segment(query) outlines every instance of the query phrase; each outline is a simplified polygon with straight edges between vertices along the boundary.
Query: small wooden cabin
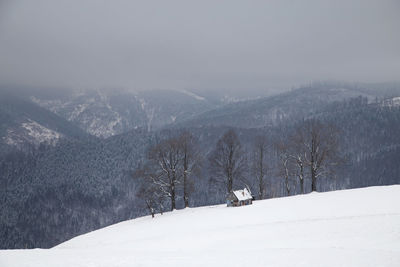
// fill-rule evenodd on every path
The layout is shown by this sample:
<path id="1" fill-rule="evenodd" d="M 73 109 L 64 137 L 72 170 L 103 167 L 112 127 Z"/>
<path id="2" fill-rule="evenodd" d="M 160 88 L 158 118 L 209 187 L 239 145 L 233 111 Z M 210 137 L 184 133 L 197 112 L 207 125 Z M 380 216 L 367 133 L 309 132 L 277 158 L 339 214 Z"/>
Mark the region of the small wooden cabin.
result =
<path id="1" fill-rule="evenodd" d="M 253 197 L 252 196 L 250 192 L 247 188 L 242 189 L 244 190 L 238 190 L 230 192 L 227 197 L 227 205 L 228 207 L 232 207 L 248 205 L 252 204 Z"/>

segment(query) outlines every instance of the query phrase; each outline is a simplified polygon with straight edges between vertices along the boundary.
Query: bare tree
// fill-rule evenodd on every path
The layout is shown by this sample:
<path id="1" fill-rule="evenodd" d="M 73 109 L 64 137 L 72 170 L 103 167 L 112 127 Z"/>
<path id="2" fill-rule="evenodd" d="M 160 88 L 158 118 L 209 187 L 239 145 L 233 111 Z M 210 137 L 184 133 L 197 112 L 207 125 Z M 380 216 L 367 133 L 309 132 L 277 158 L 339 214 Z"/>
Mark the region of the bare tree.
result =
<path id="1" fill-rule="evenodd" d="M 158 189 L 162 192 L 164 196 L 170 199 L 171 205 L 171 210 L 176 209 L 176 189 L 178 184 L 180 183 L 181 177 L 178 169 L 181 158 L 181 147 L 178 138 L 170 138 L 163 141 L 151 148 L 149 154 L 150 164 L 152 164 L 154 172 L 148 173 L 147 177 L 151 180 L 154 185 L 158 186 Z"/>
<path id="2" fill-rule="evenodd" d="M 151 179 L 147 178 L 155 174 L 147 167 L 149 166 L 145 166 L 145 167 L 137 169 L 132 175 L 135 180 L 139 186 L 139 188 L 136 193 L 136 196 L 143 201 L 147 209 L 152 216 L 153 219 L 157 210 L 162 214 L 164 210 L 164 203 L 165 197 L 159 189 L 157 185 L 153 183 Z"/>
<path id="3" fill-rule="evenodd" d="M 296 130 L 296 142 L 300 145 L 302 153 L 298 153 L 299 166 L 303 167 L 305 165 L 309 167 L 311 179 L 311 191 L 317 191 L 317 180 L 319 177 L 328 175 L 332 173 L 333 169 L 332 167 L 336 165 L 341 161 L 338 155 L 338 131 L 333 125 L 327 124 L 314 119 L 303 122 Z"/>
<path id="4" fill-rule="evenodd" d="M 200 161 L 200 155 L 199 151 L 196 146 L 197 146 L 197 141 L 193 135 L 185 130 L 178 138 L 179 143 L 181 146 L 182 160 L 183 192 L 183 196 L 185 208 L 189 206 L 189 196 L 193 189 L 193 185 L 192 174 L 199 171 Z"/>
<path id="5" fill-rule="evenodd" d="M 140 188 L 137 193 L 137 197 L 141 199 L 145 202 L 146 207 L 150 213 L 153 219 L 154 217 L 156 212 L 157 198 L 157 189 L 153 184 L 149 183 L 144 183 Z"/>
<path id="6" fill-rule="evenodd" d="M 304 188 L 304 179 L 305 175 L 304 174 L 304 170 L 305 164 L 304 159 L 301 154 L 297 154 L 292 156 L 298 169 L 296 175 L 299 180 L 300 186 L 301 194 L 304 194 L 305 193 Z"/>
<path id="7" fill-rule="evenodd" d="M 146 200 L 147 205 L 158 203 L 161 213 L 163 210 L 164 199 L 170 200 L 172 210 L 176 209 L 177 192 L 181 192 L 178 186 L 183 184 L 183 198 L 185 207 L 189 207 L 189 196 L 193 189 L 193 184 L 192 175 L 199 171 L 200 155 L 196 147 L 196 139 L 188 132 L 184 132 L 178 136 L 173 136 L 159 142 L 148 150 L 148 160 L 144 168 L 141 169 L 140 175 L 147 178 L 150 183 L 149 189 L 142 189 L 143 194 L 147 194 L 150 196 L 140 196 Z"/>
<path id="8" fill-rule="evenodd" d="M 255 138 L 254 145 L 254 169 L 257 182 L 258 194 L 258 199 L 264 199 L 265 197 L 266 190 L 265 185 L 265 177 L 267 173 L 267 165 L 266 160 L 267 144 L 268 146 L 267 140 L 265 136 L 258 136 Z"/>
<path id="9" fill-rule="evenodd" d="M 218 141 L 215 149 L 212 153 L 210 159 L 211 166 L 213 173 L 215 181 L 220 182 L 226 185 L 227 193 L 231 192 L 235 181 L 243 178 L 243 174 L 246 168 L 246 158 L 240 142 L 234 130 L 228 130 Z"/>
<path id="10" fill-rule="evenodd" d="M 282 175 L 284 179 L 285 188 L 286 194 L 288 197 L 290 194 L 291 189 L 290 186 L 290 177 L 292 173 L 291 164 L 291 158 L 287 141 L 283 140 L 280 140 L 276 145 L 276 147 L 278 154 L 280 165 L 278 169 L 281 176 Z"/>
<path id="11" fill-rule="evenodd" d="M 305 193 L 304 187 L 305 175 L 305 169 L 306 165 L 305 158 L 304 140 L 304 136 L 302 132 L 297 129 L 294 134 L 289 137 L 289 141 L 288 141 L 290 148 L 289 156 L 292 162 L 293 161 L 294 168 L 296 168 L 296 171 L 294 171 L 294 174 L 298 179 L 300 186 L 300 190 L 301 194 Z"/>

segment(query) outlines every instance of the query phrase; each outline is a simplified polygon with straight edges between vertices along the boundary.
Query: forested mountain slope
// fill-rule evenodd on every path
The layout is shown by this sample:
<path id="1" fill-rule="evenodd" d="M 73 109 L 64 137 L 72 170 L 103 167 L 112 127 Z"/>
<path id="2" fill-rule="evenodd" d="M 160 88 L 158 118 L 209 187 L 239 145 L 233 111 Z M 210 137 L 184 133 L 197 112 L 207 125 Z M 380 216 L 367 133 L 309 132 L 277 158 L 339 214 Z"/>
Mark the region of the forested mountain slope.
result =
<path id="1" fill-rule="evenodd" d="M 133 132 L 119 138 L 103 140 L 90 138 L 77 140 L 62 140 L 55 146 L 42 146 L 28 154 L 20 152 L 10 153 L 3 158 L 0 165 L 1 171 L 0 190 L 1 204 L 0 226 L 1 248 L 30 247 L 48 247 L 56 244 L 79 233 L 83 233 L 129 217 L 136 217 L 140 212 L 135 203 L 134 186 L 130 173 L 138 164 L 143 156 L 147 141 L 145 134 Z"/>

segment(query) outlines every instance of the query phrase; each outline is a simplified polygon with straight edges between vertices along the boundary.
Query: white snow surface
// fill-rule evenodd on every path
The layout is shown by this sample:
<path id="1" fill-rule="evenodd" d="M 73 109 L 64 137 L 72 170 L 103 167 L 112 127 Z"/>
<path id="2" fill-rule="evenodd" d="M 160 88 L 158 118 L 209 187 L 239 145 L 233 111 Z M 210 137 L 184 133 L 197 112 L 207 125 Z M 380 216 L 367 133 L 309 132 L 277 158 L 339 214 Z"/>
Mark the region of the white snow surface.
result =
<path id="1" fill-rule="evenodd" d="M 150 216 L 119 223 L 72 239 L 51 249 L 17 250 L 0 250 L 0 267 L 47 266 L 67 267 L 72 266 L 117 266 L 121 267 L 134 266 L 298 266 L 314 267 L 347 266 L 367 267 L 372 266 L 400 266 L 400 185 L 396 185 L 312 194 L 260 201 L 255 201 L 253 205 L 229 208 L 224 205 L 187 209 L 158 215 L 153 220 Z"/>

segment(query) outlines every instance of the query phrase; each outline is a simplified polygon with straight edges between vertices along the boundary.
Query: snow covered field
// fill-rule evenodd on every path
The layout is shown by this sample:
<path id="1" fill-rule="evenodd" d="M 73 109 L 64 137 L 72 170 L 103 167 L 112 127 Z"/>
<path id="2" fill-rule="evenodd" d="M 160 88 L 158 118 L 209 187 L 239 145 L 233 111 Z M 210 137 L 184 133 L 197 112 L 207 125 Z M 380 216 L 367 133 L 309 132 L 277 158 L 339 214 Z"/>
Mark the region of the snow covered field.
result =
<path id="1" fill-rule="evenodd" d="M 105 266 L 235 266 L 337 266 L 400 266 L 400 185 L 395 185 L 324 193 L 320 193 L 254 202 L 252 206 L 228 208 L 224 205 L 181 210 L 159 215 L 154 219 L 146 217 L 124 222 L 77 237 L 51 249 L 17 250 L 0 250 L 0 267 L 49 266 L 65 267 L 76 266 Z"/>

